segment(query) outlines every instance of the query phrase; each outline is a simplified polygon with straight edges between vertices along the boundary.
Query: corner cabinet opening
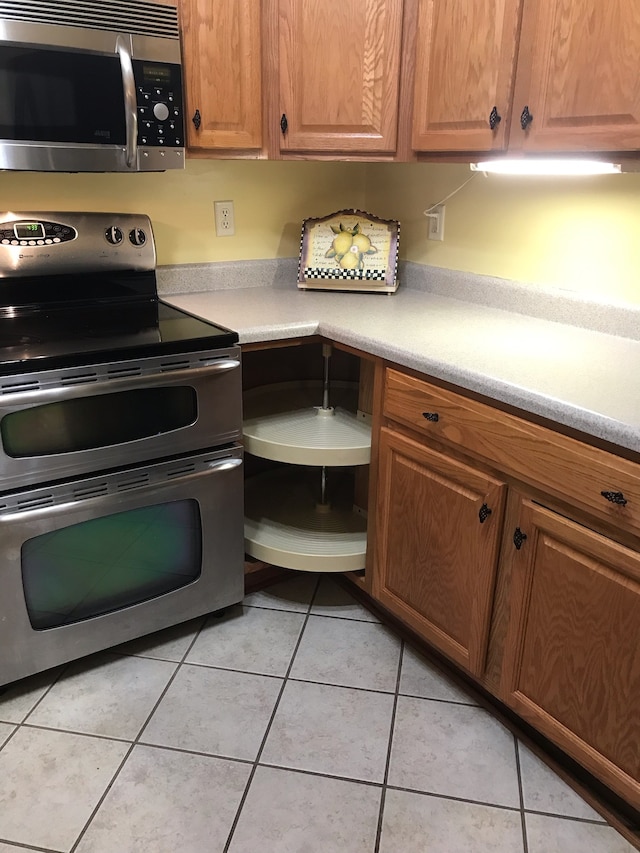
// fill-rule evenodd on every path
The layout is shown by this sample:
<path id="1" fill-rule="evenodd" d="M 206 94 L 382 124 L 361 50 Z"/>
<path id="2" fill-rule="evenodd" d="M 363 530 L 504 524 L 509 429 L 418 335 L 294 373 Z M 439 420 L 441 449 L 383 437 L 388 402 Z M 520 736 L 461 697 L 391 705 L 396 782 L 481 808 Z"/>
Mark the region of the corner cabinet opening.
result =
<path id="1" fill-rule="evenodd" d="M 243 358 L 244 392 L 243 440 L 246 454 L 245 509 L 245 549 L 248 556 L 263 563 L 294 570 L 332 572 L 364 572 L 367 548 L 368 473 L 371 450 L 371 384 L 373 373 L 367 361 L 324 341 L 246 348 Z"/>

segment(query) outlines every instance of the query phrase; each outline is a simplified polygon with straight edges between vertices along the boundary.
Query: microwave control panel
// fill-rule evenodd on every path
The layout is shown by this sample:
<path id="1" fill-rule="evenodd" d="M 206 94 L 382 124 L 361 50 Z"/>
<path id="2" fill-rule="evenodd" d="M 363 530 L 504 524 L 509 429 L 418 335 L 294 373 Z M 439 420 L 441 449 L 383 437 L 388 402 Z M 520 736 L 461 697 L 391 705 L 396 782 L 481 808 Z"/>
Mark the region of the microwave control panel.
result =
<path id="1" fill-rule="evenodd" d="M 157 63 L 134 59 L 133 64 L 136 88 L 138 123 L 138 145 L 144 147 L 184 148 L 184 123 L 182 93 L 182 83 L 180 66 L 164 63 Z"/>

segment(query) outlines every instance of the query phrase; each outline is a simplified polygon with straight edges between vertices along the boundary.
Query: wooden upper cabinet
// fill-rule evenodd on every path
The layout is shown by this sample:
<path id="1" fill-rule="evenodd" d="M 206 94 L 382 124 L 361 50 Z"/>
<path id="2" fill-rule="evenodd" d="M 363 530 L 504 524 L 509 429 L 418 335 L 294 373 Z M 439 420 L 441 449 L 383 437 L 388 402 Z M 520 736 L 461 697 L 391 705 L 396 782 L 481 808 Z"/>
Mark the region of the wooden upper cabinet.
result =
<path id="1" fill-rule="evenodd" d="M 498 151 L 506 147 L 517 50 L 517 38 L 522 0 L 420 0 L 417 41 L 413 117 L 413 149 L 419 151 Z"/>
<path id="2" fill-rule="evenodd" d="M 286 116 L 287 130 L 280 134 L 280 151 L 349 152 L 394 152 L 396 144 L 397 118 L 403 4 L 400 0 L 278 0 L 278 26 L 280 114 Z"/>
<path id="3" fill-rule="evenodd" d="M 514 101 L 510 147 L 533 151 L 620 151 L 640 148 L 640 75 L 637 70 L 640 53 L 640 4 L 635 0 L 526 0 L 520 43 L 520 56 Z M 525 132 L 520 125 L 520 115 L 526 105 L 533 118 Z"/>
<path id="4" fill-rule="evenodd" d="M 640 51 L 640 3 L 622 0 L 456 0 L 420 0 L 416 58 L 412 144 L 415 151 L 499 151 L 504 149 L 537 152 L 627 151 L 640 149 L 640 77 L 637 68 Z M 502 120 L 491 130 L 489 123 L 494 105 Z M 521 121 L 526 106 L 530 119 L 523 129 Z"/>
<path id="5" fill-rule="evenodd" d="M 187 146 L 196 149 L 260 149 L 262 145 L 261 16 L 261 0 L 182 0 L 180 8 L 183 40 L 183 56 L 185 68 L 186 118 Z M 200 126 L 193 120 L 198 111 Z"/>

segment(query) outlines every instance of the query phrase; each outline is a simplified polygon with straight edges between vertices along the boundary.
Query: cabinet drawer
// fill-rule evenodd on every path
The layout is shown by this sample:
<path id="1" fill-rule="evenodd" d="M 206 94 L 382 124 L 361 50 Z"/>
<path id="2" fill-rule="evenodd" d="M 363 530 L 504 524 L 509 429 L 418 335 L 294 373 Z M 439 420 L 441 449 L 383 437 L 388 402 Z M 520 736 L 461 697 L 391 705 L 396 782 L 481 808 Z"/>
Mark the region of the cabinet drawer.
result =
<path id="1" fill-rule="evenodd" d="M 640 535 L 640 465 L 538 425 L 432 385 L 425 381 L 388 368 L 385 375 L 384 416 L 495 466 L 499 470 L 619 527 Z"/>

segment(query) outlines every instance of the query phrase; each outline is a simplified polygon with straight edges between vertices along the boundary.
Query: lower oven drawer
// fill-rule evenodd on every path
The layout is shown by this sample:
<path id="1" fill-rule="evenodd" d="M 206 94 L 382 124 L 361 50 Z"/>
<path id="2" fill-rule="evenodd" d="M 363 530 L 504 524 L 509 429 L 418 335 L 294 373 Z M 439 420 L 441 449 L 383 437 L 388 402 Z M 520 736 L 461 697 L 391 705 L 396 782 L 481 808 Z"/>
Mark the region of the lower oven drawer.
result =
<path id="1" fill-rule="evenodd" d="M 242 599 L 244 580 L 242 447 L 234 446 L 169 461 L 21 492 L 0 497 L 0 685 L 25 676 L 237 602 Z"/>
<path id="2" fill-rule="evenodd" d="M 241 433 L 242 401 L 240 348 L 236 346 L 224 349 L 67 368 L 13 376 L 0 376 L 0 492 L 40 483 L 189 452 L 238 440 Z"/>

